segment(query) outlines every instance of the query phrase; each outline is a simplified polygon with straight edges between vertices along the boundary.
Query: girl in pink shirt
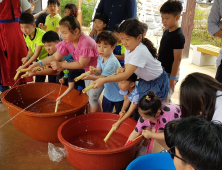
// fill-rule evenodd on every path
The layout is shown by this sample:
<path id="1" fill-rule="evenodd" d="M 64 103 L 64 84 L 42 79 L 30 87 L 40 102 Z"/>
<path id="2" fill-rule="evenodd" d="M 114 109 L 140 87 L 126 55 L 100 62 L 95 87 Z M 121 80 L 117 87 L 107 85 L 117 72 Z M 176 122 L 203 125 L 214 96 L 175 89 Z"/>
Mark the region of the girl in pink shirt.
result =
<path id="1" fill-rule="evenodd" d="M 167 103 L 162 103 L 159 97 L 155 95 L 153 91 L 149 91 L 147 95 L 143 96 L 140 100 L 138 104 L 138 110 L 140 115 L 140 119 L 139 117 L 136 127 L 130 135 L 127 141 L 132 140 L 139 136 L 142 133 L 143 136 L 148 139 L 154 138 L 160 145 L 166 149 L 168 149 L 168 148 L 165 142 L 164 133 L 164 129 L 166 124 L 171 121 L 175 119 L 179 119 L 181 117 L 181 113 L 179 105 Z M 157 132 L 155 134 L 155 132 L 157 128 Z"/>
<path id="2" fill-rule="evenodd" d="M 30 68 L 34 68 L 33 67 L 45 65 L 50 63 L 53 70 L 66 69 L 85 69 L 85 71 L 89 71 L 89 66 L 93 66 L 96 67 L 97 65 L 97 59 L 99 55 L 96 42 L 91 38 L 83 33 L 81 33 L 81 28 L 79 23 L 76 17 L 72 16 L 67 16 L 63 18 L 62 18 L 59 23 L 62 36 L 64 40 L 61 42 L 57 44 L 57 52 L 52 55 L 53 56 L 48 57 L 43 60 L 33 64 Z M 88 92 L 89 98 L 90 108 L 90 112 L 94 112 L 98 111 L 99 107 L 99 103 L 97 102 L 102 91 L 103 87 L 99 88 L 101 89 L 93 89 Z M 69 52 L 73 57 L 75 61 L 76 62 L 59 62 L 63 57 L 64 56 L 69 56 Z M 93 82 L 89 80 L 86 80 L 85 83 L 86 86 L 90 85 Z"/>

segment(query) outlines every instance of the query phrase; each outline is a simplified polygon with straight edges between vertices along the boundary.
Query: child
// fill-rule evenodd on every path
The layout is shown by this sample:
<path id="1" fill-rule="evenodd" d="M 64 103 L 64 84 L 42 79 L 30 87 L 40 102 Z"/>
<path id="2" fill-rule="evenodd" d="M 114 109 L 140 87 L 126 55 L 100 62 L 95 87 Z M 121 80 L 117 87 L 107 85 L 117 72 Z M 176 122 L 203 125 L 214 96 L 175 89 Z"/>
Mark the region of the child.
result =
<path id="1" fill-rule="evenodd" d="M 58 35 L 60 35 L 59 24 L 60 19 L 61 21 L 61 17 L 58 13 L 58 11 L 60 7 L 60 2 L 57 0 L 48 0 L 48 8 L 49 14 L 46 18 L 45 25 L 46 26 L 44 29 L 43 24 L 44 23 L 40 23 L 39 26 L 39 28 L 43 29 L 47 32 L 49 31 L 53 31 L 57 32 Z"/>
<path id="2" fill-rule="evenodd" d="M 205 119 L 209 121 L 214 120 L 222 122 L 222 113 L 221 115 L 222 109 L 222 84 L 216 81 L 215 79 L 208 75 L 200 73 L 192 73 L 187 76 L 183 81 L 180 88 L 180 100 L 181 110 L 183 114 L 182 117 L 186 117 L 198 115 L 202 115 Z"/>
<path id="3" fill-rule="evenodd" d="M 167 97 L 169 89 L 169 80 L 167 75 L 163 69 L 160 62 L 157 59 L 157 53 L 151 41 L 143 37 L 144 30 L 141 22 L 136 19 L 130 19 L 120 24 L 120 30 L 121 40 L 126 49 L 125 56 L 125 71 L 122 73 L 115 76 L 104 78 L 97 79 L 94 83 L 95 84 L 94 88 L 101 87 L 104 83 L 111 82 L 119 82 L 128 79 L 134 72 L 139 78 L 140 76 L 139 82 L 137 87 L 139 94 L 139 98 L 141 98 L 148 93 L 147 92 L 151 90 L 155 92 L 161 99 L 161 100 L 165 100 Z"/>
<path id="4" fill-rule="evenodd" d="M 78 9 L 76 5 L 73 3 L 68 3 L 67 5 L 66 3 L 65 9 L 64 16 L 69 16 L 69 15 L 77 17 L 78 13 Z"/>
<path id="5" fill-rule="evenodd" d="M 222 164 L 221 160 L 222 158 L 222 126 L 221 122 L 207 121 L 199 117 L 193 116 L 191 117 L 185 118 L 180 121 L 179 122 L 175 129 L 174 135 L 174 143 L 175 143 L 174 147 L 170 148 L 168 151 L 174 161 L 175 168 L 178 170 L 221 170 Z"/>
<path id="6" fill-rule="evenodd" d="M 113 54 L 113 51 L 115 47 L 117 40 L 115 36 L 112 32 L 108 31 L 103 31 L 98 35 L 96 39 L 96 43 L 98 44 L 98 51 L 100 55 L 98 58 L 97 64 L 97 68 L 91 69 L 91 72 L 96 76 L 92 76 L 88 75 L 83 77 L 83 79 L 88 80 L 95 80 L 102 77 L 106 77 L 111 75 L 115 73 L 118 68 L 121 67 L 120 64 Z M 103 86 L 105 87 L 102 103 L 103 112 L 113 112 L 113 109 L 115 105 L 116 114 L 120 112 L 122 107 L 124 98 L 123 97 L 119 92 L 119 88 L 117 83 L 107 83 Z"/>
<path id="7" fill-rule="evenodd" d="M 180 18 L 180 15 L 183 9 L 182 4 L 180 1 L 168 1 L 164 3 L 160 9 L 161 16 L 162 18 L 162 22 L 166 30 L 165 31 L 162 38 L 160 43 L 159 54 L 158 60 L 160 61 L 165 70 L 168 75 L 170 84 L 169 97 L 169 101 L 171 104 L 171 97 L 174 92 L 174 88 L 176 83 L 178 82 L 179 74 L 179 70 L 180 64 L 182 57 L 185 40 L 182 30 L 179 26 L 178 22 Z"/>
<path id="8" fill-rule="evenodd" d="M 124 96 L 124 101 L 123 106 L 120 113 L 119 112 L 121 119 L 119 120 L 114 125 L 113 123 L 113 128 L 114 127 L 116 131 L 122 123 L 128 118 L 132 115 L 137 107 L 137 105 L 139 101 L 139 95 L 138 91 L 136 87 L 137 76 L 134 72 L 127 80 L 125 80 L 118 82 L 118 85 L 120 89 L 119 93 Z M 128 110 L 126 113 L 127 108 Z M 128 108 L 129 106 L 129 109 Z"/>
<path id="9" fill-rule="evenodd" d="M 113 30 L 114 33 L 118 39 L 117 42 L 117 44 L 113 52 L 115 56 L 119 61 L 121 65 L 122 68 L 125 68 L 124 64 L 125 48 L 122 44 L 120 37 L 119 26 L 119 24 L 116 24 Z"/>
<path id="10" fill-rule="evenodd" d="M 89 71 L 89 66 L 94 66 L 96 68 L 98 55 L 97 46 L 96 42 L 91 38 L 83 33 L 81 33 L 81 30 L 80 25 L 76 17 L 72 16 L 66 16 L 60 20 L 60 28 L 62 35 L 62 37 L 65 39 L 61 42 L 56 45 L 57 51 L 53 55 L 48 57 L 43 60 L 33 64 L 33 65 L 29 67 L 32 68 L 38 66 L 49 64 L 51 61 L 51 65 L 53 69 L 53 70 L 57 70 L 61 68 L 66 69 L 84 69 L 85 71 Z M 90 107 L 90 112 L 95 112 L 99 109 L 99 105 L 98 100 L 103 88 L 98 88 L 100 89 L 93 89 L 89 91 L 88 91 Z M 76 62 L 57 62 L 65 56 L 69 55 L 69 52 L 73 57 L 75 61 Z M 89 85 L 93 82 L 89 80 L 85 80 L 85 85 L 87 86 Z"/>
<path id="11" fill-rule="evenodd" d="M 28 48 L 28 54 L 27 56 L 22 58 L 22 61 L 24 65 L 20 66 L 17 70 L 23 69 L 27 67 L 33 62 L 37 60 L 38 61 L 47 57 L 48 55 L 47 51 L 46 51 L 43 43 L 42 42 L 42 38 L 45 33 L 46 32 L 40 29 L 41 28 L 36 28 L 36 26 L 34 22 L 34 18 L 32 14 L 28 13 L 23 13 L 20 17 L 19 21 L 22 32 L 26 35 L 25 40 L 26 44 Z M 39 76 L 36 76 L 35 82 L 45 82 L 45 80 L 46 76 L 42 76 L 38 75 Z"/>
<path id="12" fill-rule="evenodd" d="M 142 133 L 143 136 L 148 139 L 153 138 L 163 147 L 167 150 L 168 148 L 165 142 L 164 133 L 164 129 L 166 124 L 172 120 L 177 119 L 179 119 L 181 115 L 180 107 L 174 104 L 162 103 L 158 96 L 155 95 L 153 91 L 150 91 L 139 101 L 138 106 L 138 112 L 139 110 L 140 117 L 134 130 L 130 135 L 127 141 L 135 139 L 137 137 Z M 158 128 L 157 133 L 155 133 L 156 128 Z"/>
<path id="13" fill-rule="evenodd" d="M 96 37 L 102 32 L 104 28 L 106 28 L 108 21 L 108 19 L 106 15 L 104 14 L 96 13 L 94 18 L 93 20 L 93 24 L 97 33 L 97 34 L 92 36 L 91 39 L 92 37 L 95 41 L 96 39 Z"/>

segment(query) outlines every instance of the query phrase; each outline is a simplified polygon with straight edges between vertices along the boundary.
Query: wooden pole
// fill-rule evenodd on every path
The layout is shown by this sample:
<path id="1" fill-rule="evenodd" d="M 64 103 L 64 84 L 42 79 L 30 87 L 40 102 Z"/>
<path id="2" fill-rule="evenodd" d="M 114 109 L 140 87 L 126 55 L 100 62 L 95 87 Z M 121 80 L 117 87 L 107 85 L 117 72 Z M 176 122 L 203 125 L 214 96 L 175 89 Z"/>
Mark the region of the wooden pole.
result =
<path id="1" fill-rule="evenodd" d="M 80 25 L 81 27 L 82 25 L 82 17 L 81 4 L 81 0 L 78 0 L 78 13 L 77 20 L 79 21 Z"/>
<path id="2" fill-rule="evenodd" d="M 187 4 L 186 11 L 187 12 L 183 13 L 182 18 L 182 27 L 181 25 L 185 38 L 185 44 L 183 54 L 183 58 L 187 58 L 189 57 L 189 53 L 191 40 L 192 33 L 194 21 L 195 10 L 196 4 L 196 0 L 187 0 Z"/>

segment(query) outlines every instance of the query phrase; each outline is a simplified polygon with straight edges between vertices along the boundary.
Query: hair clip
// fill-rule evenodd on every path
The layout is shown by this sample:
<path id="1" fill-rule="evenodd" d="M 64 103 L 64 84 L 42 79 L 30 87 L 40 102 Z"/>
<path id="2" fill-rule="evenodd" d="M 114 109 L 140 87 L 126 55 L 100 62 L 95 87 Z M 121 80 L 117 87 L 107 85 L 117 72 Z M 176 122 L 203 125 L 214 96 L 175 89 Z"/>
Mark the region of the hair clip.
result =
<path id="1" fill-rule="evenodd" d="M 147 94 L 146 99 L 149 101 L 151 101 L 151 99 Z"/>
<path id="2" fill-rule="evenodd" d="M 119 27 L 126 21 L 124 20 L 117 26 Z"/>

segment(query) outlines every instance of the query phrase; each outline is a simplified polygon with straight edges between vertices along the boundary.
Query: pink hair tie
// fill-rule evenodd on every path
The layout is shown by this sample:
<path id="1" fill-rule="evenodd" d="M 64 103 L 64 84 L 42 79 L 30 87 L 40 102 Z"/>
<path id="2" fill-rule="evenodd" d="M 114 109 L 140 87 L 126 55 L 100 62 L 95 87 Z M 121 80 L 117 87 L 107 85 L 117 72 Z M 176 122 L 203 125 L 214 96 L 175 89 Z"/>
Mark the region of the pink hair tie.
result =
<path id="1" fill-rule="evenodd" d="M 151 99 L 147 94 L 146 99 L 149 101 L 151 101 Z"/>

